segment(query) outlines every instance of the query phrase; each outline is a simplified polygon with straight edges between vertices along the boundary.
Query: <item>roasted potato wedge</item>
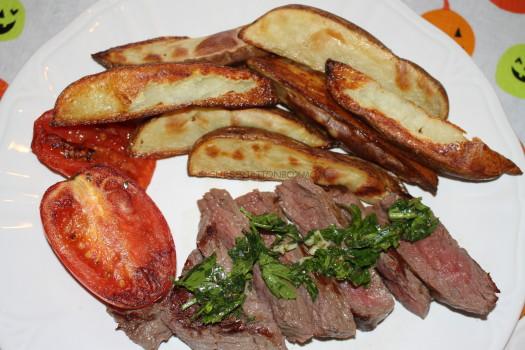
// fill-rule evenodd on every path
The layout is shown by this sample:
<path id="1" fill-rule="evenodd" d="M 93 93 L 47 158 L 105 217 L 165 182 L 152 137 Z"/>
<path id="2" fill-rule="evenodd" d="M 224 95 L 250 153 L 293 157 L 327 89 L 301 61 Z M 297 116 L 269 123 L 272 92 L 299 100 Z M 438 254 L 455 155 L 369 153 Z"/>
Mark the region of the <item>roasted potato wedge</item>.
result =
<path id="1" fill-rule="evenodd" d="M 195 142 L 203 135 L 220 128 L 234 126 L 259 128 L 273 132 L 280 133 L 304 143 L 312 147 L 326 148 L 331 146 L 331 140 L 315 129 L 287 112 L 279 109 L 261 109 L 257 108 L 237 110 L 215 109 L 191 108 L 191 109 L 167 113 L 159 117 L 154 118 L 146 122 L 132 139 L 131 151 L 134 156 L 160 158 L 188 153 Z"/>
<path id="2" fill-rule="evenodd" d="M 206 64 L 184 64 L 169 63 L 151 65 L 122 67 L 85 77 L 69 85 L 59 96 L 56 102 L 54 124 L 62 125 L 90 124 L 121 121 L 154 115 L 190 106 L 209 107 L 241 108 L 272 105 L 276 101 L 269 81 L 247 70 Z"/>
<path id="3" fill-rule="evenodd" d="M 251 59 L 247 61 L 248 66 L 273 82 L 279 101 L 295 112 L 312 120 L 322 125 L 334 139 L 340 141 L 342 147 L 350 153 L 366 160 L 373 162 L 394 173 L 407 183 L 416 185 L 434 194 L 437 189 L 438 179 L 435 172 L 412 159 L 411 155 L 385 140 L 379 133 L 360 120 L 356 116 L 340 107 L 331 97 L 326 89 L 326 79 L 323 73 L 312 70 L 305 66 L 284 58 L 272 57 Z"/>
<path id="4" fill-rule="evenodd" d="M 196 38 L 180 36 L 161 37 L 129 44 L 112 48 L 92 55 L 93 59 L 107 69 L 122 66 L 158 63 L 203 62 L 224 65 L 234 64 L 245 61 L 247 58 L 264 55 L 266 53 L 246 43 L 238 38 L 238 32 L 243 28 L 239 27 L 234 29 L 217 33 L 212 35 Z"/>
<path id="5" fill-rule="evenodd" d="M 380 82 L 384 88 L 415 103 L 428 112 L 430 116 L 446 119 L 448 115 L 448 97 L 442 85 L 419 66 L 397 56 L 377 39 L 360 27 L 340 17 L 316 8 L 300 5 L 287 5 L 270 11 L 242 30 L 239 35 L 241 39 L 252 45 L 299 62 L 319 71 L 324 71 L 326 60 L 330 58 L 349 64 Z"/>
<path id="6" fill-rule="evenodd" d="M 327 186 L 344 186 L 363 200 L 372 203 L 377 201 L 389 193 L 393 192 L 406 195 L 406 191 L 396 178 L 380 168 L 359 158 L 310 147 L 285 136 L 253 128 L 223 128 L 205 135 L 196 143 L 189 154 L 188 165 L 188 172 L 190 176 L 238 179 L 273 180 L 283 180 L 297 176 L 309 177 L 317 184 Z"/>
<path id="7" fill-rule="evenodd" d="M 328 89 L 338 103 L 352 112 L 361 116 L 388 139 L 410 150 L 423 162 L 442 174 L 468 180 L 490 180 L 498 177 L 503 174 L 520 175 L 521 171 L 513 162 L 491 149 L 479 139 L 468 140 L 464 135 L 464 130 L 449 122 L 430 117 L 424 110 L 412 103 L 385 89 L 370 77 L 345 64 L 329 60 L 327 63 Z"/>

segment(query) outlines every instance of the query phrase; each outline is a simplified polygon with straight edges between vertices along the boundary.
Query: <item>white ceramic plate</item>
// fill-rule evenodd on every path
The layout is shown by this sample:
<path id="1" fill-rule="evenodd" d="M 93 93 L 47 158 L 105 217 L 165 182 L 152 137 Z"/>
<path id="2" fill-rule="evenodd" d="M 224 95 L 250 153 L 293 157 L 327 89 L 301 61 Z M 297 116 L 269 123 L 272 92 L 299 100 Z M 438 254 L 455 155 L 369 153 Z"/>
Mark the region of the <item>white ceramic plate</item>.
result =
<path id="1" fill-rule="evenodd" d="M 508 350 L 520 350 L 525 349 L 525 318 L 522 318 L 518 323 L 513 333 L 511 338 L 508 343 L 505 349 Z"/>
<path id="2" fill-rule="evenodd" d="M 199 36 L 235 27 L 248 22 L 284 1 L 183 1 L 159 0 L 115 1 L 98 2 L 38 51 L 25 66 L 10 87 L 0 105 L 0 326 L 0 346 L 1 350 L 22 349 L 129 349 L 137 347 L 122 333 L 114 330 L 115 324 L 102 305 L 83 289 L 62 267 L 45 240 L 39 217 L 38 206 L 44 190 L 62 178 L 42 166 L 30 151 L 33 121 L 44 111 L 52 107 L 57 96 L 66 85 L 83 76 L 103 70 L 89 58 L 91 53 L 116 45 L 162 35 L 182 35 Z M 499 180 L 481 184 L 465 183 L 441 179 L 436 198 L 412 188 L 412 193 L 423 197 L 434 209 L 453 235 L 492 276 L 501 291 L 497 307 L 486 320 L 467 317 L 434 303 L 426 320 L 422 321 L 398 305 L 392 315 L 373 332 L 358 332 L 356 340 L 315 342 L 297 349 L 421 349 L 503 349 L 516 322 L 525 296 L 524 269 L 525 239 L 518 234 L 524 232 L 525 178 L 504 176 Z M 492 89 L 468 56 L 451 41 L 399 2 L 393 1 L 304 1 L 348 18 L 371 32 L 397 53 L 416 62 L 442 81 L 448 92 L 451 104 L 450 119 L 484 140 L 492 147 L 512 159 L 525 169 L 523 154 Z M 188 178 L 185 169 L 186 156 L 160 161 L 149 192 L 166 217 L 176 240 L 179 268 L 194 245 L 199 216 L 195 201 L 211 187 L 226 188 L 235 196 L 256 188 L 272 190 L 274 183 L 264 183 Z M 176 338 L 163 347 L 168 349 L 185 348 Z"/>

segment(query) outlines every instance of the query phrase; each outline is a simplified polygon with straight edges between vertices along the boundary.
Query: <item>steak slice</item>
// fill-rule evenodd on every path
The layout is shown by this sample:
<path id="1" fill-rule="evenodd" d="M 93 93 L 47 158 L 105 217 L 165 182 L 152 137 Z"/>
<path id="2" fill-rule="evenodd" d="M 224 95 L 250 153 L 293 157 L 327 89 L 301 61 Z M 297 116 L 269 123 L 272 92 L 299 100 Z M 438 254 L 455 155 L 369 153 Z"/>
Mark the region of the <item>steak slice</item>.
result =
<path id="1" fill-rule="evenodd" d="M 377 264 L 376 269 L 382 277 L 384 283 L 397 300 L 407 309 L 422 318 L 425 318 L 429 310 L 431 299 L 430 293 L 428 289 L 423 283 L 410 269 L 398 253 L 391 248 L 388 252 L 381 254 Z M 358 206 L 364 215 L 375 213 L 381 225 L 387 224 L 388 220 L 387 216 L 380 206 L 376 205 L 364 208 L 359 199 L 348 191 L 339 189 L 331 189 L 328 191 L 338 206 L 347 207 L 353 204 Z M 348 211 L 344 210 L 344 213 L 348 215 Z"/>
<path id="2" fill-rule="evenodd" d="M 331 225 L 341 226 L 348 221 L 332 199 L 322 188 L 303 178 L 296 178 L 284 182 L 277 187 L 276 191 L 279 196 L 281 206 L 289 219 L 297 224 L 303 235 L 314 229 L 325 228 Z M 340 310 L 351 310 L 359 329 L 366 330 L 372 329 L 392 311 L 394 306 L 394 301 L 391 295 L 383 284 L 380 278 L 376 278 L 373 272 L 373 281 L 368 288 L 362 287 L 355 288 L 350 283 L 337 283 L 335 288 L 341 293 L 332 292 L 328 295 L 337 295 L 338 303 L 324 305 L 329 308 L 334 306 Z M 329 321 L 322 318 L 323 310 L 317 310 L 322 320 Z M 333 311 L 329 314 L 338 312 Z"/>
<path id="3" fill-rule="evenodd" d="M 168 296 L 150 306 L 137 310 L 131 310 L 129 311 L 116 309 L 108 307 L 107 312 L 114 318 L 118 325 L 117 330 L 121 330 L 125 332 L 128 337 L 134 342 L 147 350 L 157 350 L 161 343 L 168 340 L 173 334 L 171 330 L 163 320 L 163 316 L 168 312 L 170 305 L 170 294 Z M 183 273 L 202 260 L 202 256 L 196 248 L 188 257 L 183 270 Z"/>
<path id="4" fill-rule="evenodd" d="M 243 311 L 246 317 L 238 318 L 232 316 L 215 325 L 204 325 L 193 319 L 197 306 L 183 310 L 181 306 L 192 297 L 191 293 L 181 288 L 174 288 L 170 296 L 170 306 L 169 313 L 165 314 L 163 319 L 177 336 L 193 349 L 286 349 L 284 337 L 274 320 L 269 306 L 264 298 L 258 293 L 257 289 L 247 286 L 245 291 L 246 299 L 243 305 Z M 235 245 L 235 238 L 242 236 L 244 230 L 248 229 L 248 222 L 227 191 L 213 189 L 198 201 L 201 217 L 197 239 L 197 245 L 202 255 L 206 257 L 216 253 L 217 261 L 227 271 L 231 271 L 232 263 L 227 251 Z"/>
<path id="5" fill-rule="evenodd" d="M 361 331 L 369 331 L 375 329 L 379 323 L 385 319 L 392 311 L 394 307 L 394 299 L 375 270 L 371 268 L 371 281 L 368 287 L 361 286 L 356 288 L 351 283 L 347 282 L 339 283 L 339 287 L 344 295 L 346 295 L 350 303 L 351 308 L 358 326 Z"/>
<path id="6" fill-rule="evenodd" d="M 254 275 L 254 285 L 257 291 L 261 293 L 269 302 L 274 318 L 285 336 L 289 341 L 297 343 L 304 343 L 309 340 L 314 336 L 315 330 L 313 314 L 313 304 L 311 299 L 304 287 L 300 287 L 297 291 L 297 297 L 293 300 L 287 300 L 276 298 L 268 289 L 265 285 L 258 269 Z M 274 192 L 260 192 L 256 190 L 235 199 L 239 206 L 256 215 L 261 215 L 269 213 L 274 213 L 278 215 L 284 216 L 278 204 L 278 199 Z M 303 255 L 297 250 L 293 250 L 283 255 L 280 260 L 284 263 L 292 263 L 298 261 Z M 271 243 L 272 238 L 264 234 L 266 243 Z"/>
<path id="7" fill-rule="evenodd" d="M 112 316 L 118 325 L 117 330 L 123 330 L 131 340 L 146 350 L 157 350 L 161 343 L 167 341 L 173 334 L 169 327 L 161 320 L 161 315 L 166 306 L 166 300 L 162 300 L 150 306 L 136 310 L 127 311 L 115 309 L 108 307 L 107 312 Z"/>
<path id="8" fill-rule="evenodd" d="M 460 247 L 440 222 L 435 231 L 428 237 L 413 243 L 402 241 L 397 251 L 410 268 L 427 286 L 431 290 L 432 296 L 441 302 L 453 308 L 475 316 L 484 317 L 494 308 L 498 298 L 496 294 L 499 290 L 488 273 L 483 270 L 475 260 L 470 257 L 466 250 Z M 396 195 L 391 195 L 379 202 L 385 213 L 396 199 Z"/>
<path id="9" fill-rule="evenodd" d="M 253 190 L 253 191 L 245 194 L 235 199 L 236 204 L 240 207 L 255 215 L 262 215 L 270 213 L 273 213 L 283 217 L 284 215 L 279 205 L 277 195 L 273 192 L 261 192 L 257 190 Z"/>
<path id="10" fill-rule="evenodd" d="M 394 248 L 388 251 L 381 254 L 376 267 L 384 282 L 387 287 L 397 300 L 408 310 L 420 317 L 424 319 L 428 313 L 432 299 L 429 290 L 424 284 L 410 269 L 406 263 Z"/>

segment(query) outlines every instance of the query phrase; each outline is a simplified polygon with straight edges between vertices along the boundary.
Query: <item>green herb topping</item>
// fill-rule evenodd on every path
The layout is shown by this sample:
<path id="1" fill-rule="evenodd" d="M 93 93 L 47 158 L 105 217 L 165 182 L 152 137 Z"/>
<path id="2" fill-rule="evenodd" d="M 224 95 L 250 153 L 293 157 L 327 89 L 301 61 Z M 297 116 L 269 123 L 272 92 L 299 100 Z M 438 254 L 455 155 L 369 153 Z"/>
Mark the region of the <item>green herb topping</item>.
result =
<path id="1" fill-rule="evenodd" d="M 234 265 L 228 274 L 217 262 L 215 255 L 210 256 L 194 267 L 182 278 L 175 282 L 176 286 L 185 288 L 193 294 L 193 298 L 183 305 L 183 310 L 198 304 L 194 317 L 204 324 L 218 323 L 234 313 L 241 314 L 242 306 L 246 298 L 245 291 L 251 281 L 254 266 L 258 264 L 264 282 L 274 296 L 281 299 L 296 299 L 297 288 L 304 286 L 314 301 L 317 297 L 318 289 L 312 276 L 317 275 L 350 282 L 355 286 L 369 285 L 371 279 L 370 270 L 376 263 L 381 252 L 399 245 L 400 239 L 412 242 L 428 237 L 435 229 L 439 222 L 430 209 L 422 203 L 420 198 L 413 199 L 399 199 L 388 210 L 390 225 L 380 226 L 374 213 L 363 218 L 360 209 L 355 204 L 345 208 L 351 214 L 352 222 L 348 227 L 340 228 L 333 226 L 309 232 L 303 239 L 295 225 L 288 223 L 275 214 L 255 215 L 240 209 L 250 222 L 250 230 L 243 236 L 237 238 L 235 246 L 228 252 Z M 289 251 L 296 249 L 302 244 L 309 254 L 294 264 L 283 264 L 279 257 Z M 275 236 L 273 243 L 269 247 L 265 245 L 259 230 Z"/>

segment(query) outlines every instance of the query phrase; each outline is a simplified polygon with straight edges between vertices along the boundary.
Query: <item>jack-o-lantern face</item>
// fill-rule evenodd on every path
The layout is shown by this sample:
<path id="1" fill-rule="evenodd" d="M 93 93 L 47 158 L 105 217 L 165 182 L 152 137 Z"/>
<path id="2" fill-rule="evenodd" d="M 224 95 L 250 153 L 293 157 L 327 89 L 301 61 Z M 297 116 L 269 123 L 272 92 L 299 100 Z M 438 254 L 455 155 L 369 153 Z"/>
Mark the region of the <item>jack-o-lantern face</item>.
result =
<path id="1" fill-rule="evenodd" d="M 452 11 L 447 0 L 445 0 L 443 9 L 434 10 L 423 14 L 422 17 L 429 21 L 444 32 L 460 45 L 469 55 L 472 55 L 475 45 L 475 38 L 473 30 L 467 21 L 460 15 L 456 12 Z"/>
<path id="2" fill-rule="evenodd" d="M 496 81 L 503 90 L 517 97 L 525 98 L 525 44 L 520 44 L 511 47 L 505 51 L 505 52 L 501 57 L 498 63 L 496 71 Z"/>
<path id="3" fill-rule="evenodd" d="M 25 22 L 25 10 L 22 4 L 17 0 L 2 0 L 0 3 L 0 40 L 4 41 L 14 39 L 20 35 L 23 29 Z"/>
<path id="4" fill-rule="evenodd" d="M 525 83 L 525 55 L 523 58 L 519 57 L 515 59 L 513 65 L 511 66 L 511 70 L 515 78 L 519 80 L 520 81 Z"/>

